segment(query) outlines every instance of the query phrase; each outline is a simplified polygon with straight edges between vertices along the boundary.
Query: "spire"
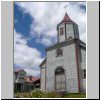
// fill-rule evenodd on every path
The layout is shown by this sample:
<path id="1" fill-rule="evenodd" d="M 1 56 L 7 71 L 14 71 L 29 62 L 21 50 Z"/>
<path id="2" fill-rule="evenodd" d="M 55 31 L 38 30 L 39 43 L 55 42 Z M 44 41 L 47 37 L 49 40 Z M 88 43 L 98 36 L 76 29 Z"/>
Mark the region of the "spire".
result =
<path id="1" fill-rule="evenodd" d="M 67 12 L 66 12 L 64 17 L 62 21 L 61 20 L 60 24 L 64 22 L 73 22 L 68 15 Z"/>

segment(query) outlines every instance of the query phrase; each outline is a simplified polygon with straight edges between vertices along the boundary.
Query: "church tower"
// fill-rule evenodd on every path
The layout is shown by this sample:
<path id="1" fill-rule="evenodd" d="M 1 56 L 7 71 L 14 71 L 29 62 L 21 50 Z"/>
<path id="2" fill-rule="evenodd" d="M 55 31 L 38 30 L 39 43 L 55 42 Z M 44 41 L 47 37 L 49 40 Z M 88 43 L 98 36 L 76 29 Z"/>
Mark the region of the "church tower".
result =
<path id="1" fill-rule="evenodd" d="M 49 91 L 66 92 L 71 93 L 75 93 L 86 92 L 86 44 L 82 41 L 80 40 L 78 26 L 75 22 L 71 20 L 71 19 L 66 12 L 64 16 L 64 17 L 61 22 L 57 25 L 57 36 L 58 42 L 52 46 L 47 48 L 46 49 L 46 56 L 42 63 L 40 65 L 40 70 L 41 86 L 41 90 Z"/>
<path id="2" fill-rule="evenodd" d="M 66 12 L 64 17 L 61 22 L 57 25 L 57 28 L 58 40 L 59 43 L 65 41 L 66 41 L 73 38 L 78 38 L 79 40 L 79 33 L 78 26 L 75 22 L 71 20 L 67 13 L 68 12 Z"/>

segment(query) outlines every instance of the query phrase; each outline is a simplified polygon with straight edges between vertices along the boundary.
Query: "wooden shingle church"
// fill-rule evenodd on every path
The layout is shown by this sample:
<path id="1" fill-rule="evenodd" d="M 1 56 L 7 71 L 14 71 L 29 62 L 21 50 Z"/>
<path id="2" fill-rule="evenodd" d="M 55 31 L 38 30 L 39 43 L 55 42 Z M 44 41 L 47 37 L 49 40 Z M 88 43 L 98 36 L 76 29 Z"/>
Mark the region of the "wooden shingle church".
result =
<path id="1" fill-rule="evenodd" d="M 86 44 L 82 41 L 80 40 L 78 26 L 75 22 L 71 20 L 67 13 L 68 12 L 66 12 L 64 17 L 61 22 L 57 25 L 57 36 L 58 42 L 52 46 L 47 48 L 46 49 L 46 56 L 42 63 L 40 65 L 40 84 L 41 90 L 50 91 L 65 91 L 69 93 L 75 93 L 86 92 Z"/>

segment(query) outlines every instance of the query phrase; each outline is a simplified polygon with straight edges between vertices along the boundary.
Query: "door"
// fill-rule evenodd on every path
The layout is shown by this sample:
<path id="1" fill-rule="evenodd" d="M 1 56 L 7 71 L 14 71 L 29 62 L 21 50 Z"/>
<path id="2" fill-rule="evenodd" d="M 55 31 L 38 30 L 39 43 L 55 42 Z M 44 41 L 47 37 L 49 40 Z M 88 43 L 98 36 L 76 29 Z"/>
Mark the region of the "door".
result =
<path id="1" fill-rule="evenodd" d="M 62 71 L 57 72 L 56 70 L 55 77 L 55 87 L 56 91 L 65 91 L 66 89 L 65 83 L 66 85 L 65 79 L 65 75 L 64 71 L 60 70 Z"/>

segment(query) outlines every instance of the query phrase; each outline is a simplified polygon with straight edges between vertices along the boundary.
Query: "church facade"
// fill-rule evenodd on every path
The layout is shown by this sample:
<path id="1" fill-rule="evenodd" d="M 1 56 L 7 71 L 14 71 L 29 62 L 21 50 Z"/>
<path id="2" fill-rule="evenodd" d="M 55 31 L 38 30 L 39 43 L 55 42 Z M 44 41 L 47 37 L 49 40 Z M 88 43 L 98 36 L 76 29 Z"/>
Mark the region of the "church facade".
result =
<path id="1" fill-rule="evenodd" d="M 40 65 L 40 84 L 41 90 L 52 91 L 65 91 L 69 93 L 75 93 L 86 92 L 86 44 L 82 41 L 80 40 L 78 26 L 75 22 L 71 20 L 67 13 L 65 13 L 65 15 L 63 19 L 57 26 L 57 36 L 58 42 L 52 46 L 47 48 L 46 49 L 46 56 L 42 63 Z"/>

